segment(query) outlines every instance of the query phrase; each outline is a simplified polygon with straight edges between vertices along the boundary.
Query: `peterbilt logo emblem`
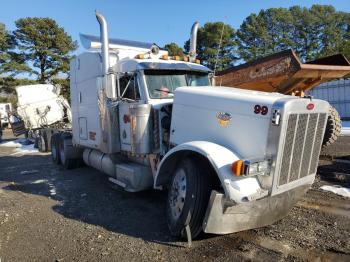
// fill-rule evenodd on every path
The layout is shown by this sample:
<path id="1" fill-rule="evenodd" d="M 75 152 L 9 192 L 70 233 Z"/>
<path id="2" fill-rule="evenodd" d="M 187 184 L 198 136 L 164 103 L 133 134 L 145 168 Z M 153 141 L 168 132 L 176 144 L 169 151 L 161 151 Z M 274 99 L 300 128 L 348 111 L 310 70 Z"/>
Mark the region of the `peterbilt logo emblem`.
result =
<path id="1" fill-rule="evenodd" d="M 307 110 L 313 110 L 314 108 L 314 104 L 312 103 L 310 103 L 306 106 Z"/>
<path id="2" fill-rule="evenodd" d="M 228 125 L 231 120 L 232 117 L 230 113 L 224 112 L 220 112 L 218 113 L 217 113 L 216 117 L 220 125 L 220 126 L 225 127 Z"/>

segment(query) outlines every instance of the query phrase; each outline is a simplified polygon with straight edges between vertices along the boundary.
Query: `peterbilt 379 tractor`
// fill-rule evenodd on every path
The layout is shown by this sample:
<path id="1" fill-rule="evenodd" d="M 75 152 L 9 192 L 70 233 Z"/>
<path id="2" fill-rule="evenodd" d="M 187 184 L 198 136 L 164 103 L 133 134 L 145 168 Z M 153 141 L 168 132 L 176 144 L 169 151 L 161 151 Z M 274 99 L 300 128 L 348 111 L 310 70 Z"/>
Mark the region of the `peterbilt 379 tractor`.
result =
<path id="1" fill-rule="evenodd" d="M 189 230 L 193 238 L 198 236 L 202 231 L 208 233 L 225 234 L 268 225 L 282 218 L 304 194 L 314 181 L 328 112 L 329 104 L 322 100 L 231 88 L 210 86 L 210 70 L 196 60 L 196 43 L 198 23 L 192 26 L 189 56 L 171 58 L 167 52 L 152 44 L 116 39 L 109 39 L 106 20 L 100 13 L 96 13 L 101 33 L 100 37 L 81 35 L 82 43 L 88 50 L 74 58 L 70 65 L 71 85 L 72 130 L 54 134 L 51 140 L 53 162 L 68 168 L 77 167 L 82 161 L 108 175 L 109 181 L 120 186 L 130 193 L 153 188 L 168 191 L 167 203 L 165 213 L 170 232 L 175 236 L 186 237 Z"/>

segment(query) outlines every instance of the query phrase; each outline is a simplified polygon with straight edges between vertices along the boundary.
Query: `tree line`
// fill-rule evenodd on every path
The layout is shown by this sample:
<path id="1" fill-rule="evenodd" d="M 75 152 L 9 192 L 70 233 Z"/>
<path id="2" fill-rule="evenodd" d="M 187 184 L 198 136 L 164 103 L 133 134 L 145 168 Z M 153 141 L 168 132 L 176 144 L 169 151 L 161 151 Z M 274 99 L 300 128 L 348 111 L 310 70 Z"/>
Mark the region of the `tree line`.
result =
<path id="1" fill-rule="evenodd" d="M 237 30 L 229 25 L 222 22 L 212 22 L 204 24 L 198 31 L 198 39 L 197 48 L 198 58 L 207 66 L 212 69 L 222 70 L 240 62 L 246 62 L 277 52 L 290 48 L 295 50 L 303 62 L 310 61 L 322 57 L 338 53 L 342 53 L 350 60 L 350 13 L 336 11 L 334 7 L 329 5 L 314 5 L 310 8 L 295 6 L 288 8 L 270 8 L 265 10 L 261 10 L 258 14 L 250 14 L 243 22 Z M 180 55 L 184 52 L 189 52 L 189 41 L 187 41 L 182 48 L 174 43 L 167 44 L 165 47 L 172 55 Z"/>
<path id="2" fill-rule="evenodd" d="M 22 18 L 15 21 L 16 29 L 11 32 L 5 29 L 5 25 L 0 23 L 0 92 L 10 94 L 14 94 L 16 86 L 29 84 L 44 83 L 60 84 L 65 95 L 69 94 L 68 90 L 69 84 L 69 62 L 78 46 L 67 33 L 64 29 L 58 25 L 56 21 L 50 18 L 40 18 L 34 17 L 32 18 Z"/>
<path id="3" fill-rule="evenodd" d="M 303 61 L 309 61 L 321 57 L 338 53 L 342 53 L 350 60 L 350 13 L 338 11 L 331 5 L 314 5 L 309 8 L 295 6 L 288 8 L 271 8 L 250 14 L 237 29 L 223 22 L 207 22 L 198 30 L 197 49 L 198 57 L 203 64 L 214 70 L 219 71 L 239 63 L 250 61 L 270 54 L 290 48 L 294 49 Z M 36 83 L 47 83 L 60 84 L 63 88 L 63 92 L 67 97 L 69 93 L 69 62 L 78 46 L 68 33 L 51 18 L 34 18 L 22 18 L 15 21 L 16 29 L 11 32 L 7 30 L 4 25 L 0 23 L 0 92 L 14 94 L 14 86 Z M 182 55 L 189 52 L 189 40 L 181 47 L 174 43 L 170 43 L 165 46 L 170 55 Z"/>

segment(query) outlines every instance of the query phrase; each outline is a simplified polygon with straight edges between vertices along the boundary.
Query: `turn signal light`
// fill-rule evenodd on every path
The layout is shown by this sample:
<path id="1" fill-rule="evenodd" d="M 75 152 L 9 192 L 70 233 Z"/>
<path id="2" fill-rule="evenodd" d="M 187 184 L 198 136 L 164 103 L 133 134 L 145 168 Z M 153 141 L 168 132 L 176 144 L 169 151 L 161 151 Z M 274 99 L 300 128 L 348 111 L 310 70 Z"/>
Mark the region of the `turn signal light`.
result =
<path id="1" fill-rule="evenodd" d="M 238 160 L 234 162 L 233 162 L 231 166 L 231 169 L 234 175 L 239 176 L 241 176 L 244 172 L 244 167 L 245 169 L 244 162 L 243 160 Z"/>

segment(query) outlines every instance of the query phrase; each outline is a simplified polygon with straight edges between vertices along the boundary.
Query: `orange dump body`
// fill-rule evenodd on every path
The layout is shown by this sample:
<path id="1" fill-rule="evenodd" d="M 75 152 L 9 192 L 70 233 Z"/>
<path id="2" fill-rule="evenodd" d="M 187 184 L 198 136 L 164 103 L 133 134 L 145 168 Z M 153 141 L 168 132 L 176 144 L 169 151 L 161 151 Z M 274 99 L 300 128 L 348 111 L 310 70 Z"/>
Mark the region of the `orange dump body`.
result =
<path id="1" fill-rule="evenodd" d="M 286 94 L 291 94 L 302 95 L 304 91 L 308 90 L 324 82 L 330 81 L 334 79 L 341 78 L 350 73 L 350 64 L 344 56 L 340 54 L 322 58 L 306 63 L 301 62 L 293 50 L 286 50 L 263 58 L 237 66 L 228 69 L 217 73 L 215 80 L 217 85 L 228 86 L 246 89 L 270 92 L 276 92 Z"/>

